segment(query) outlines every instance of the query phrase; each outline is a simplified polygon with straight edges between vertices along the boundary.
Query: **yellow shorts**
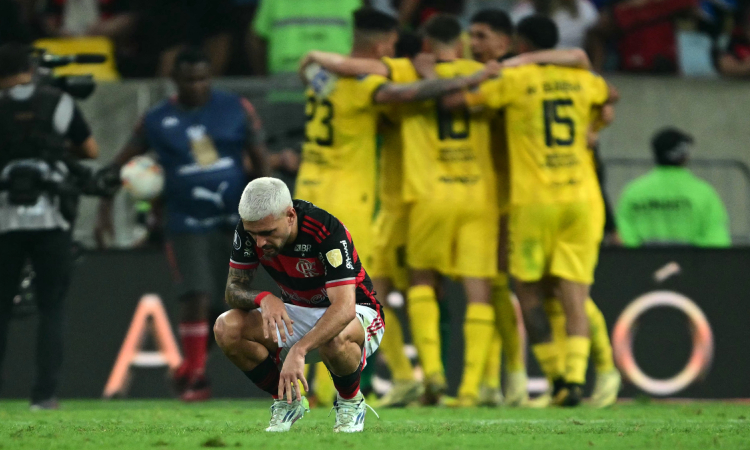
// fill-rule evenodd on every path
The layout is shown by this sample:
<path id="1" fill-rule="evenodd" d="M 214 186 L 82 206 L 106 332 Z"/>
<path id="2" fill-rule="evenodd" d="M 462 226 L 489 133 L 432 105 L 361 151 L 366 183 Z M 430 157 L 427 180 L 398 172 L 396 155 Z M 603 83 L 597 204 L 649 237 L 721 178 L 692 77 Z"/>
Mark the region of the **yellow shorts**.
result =
<path id="1" fill-rule="evenodd" d="M 483 278 L 495 277 L 497 270 L 498 226 L 499 222 L 497 209 L 482 209 L 470 204 L 466 205 L 450 205 L 434 201 L 415 202 L 410 208 L 409 215 L 407 253 L 407 263 L 410 268 L 435 270 L 444 275 L 460 277 Z"/>
<path id="2" fill-rule="evenodd" d="M 327 211 L 341 221 L 350 232 L 357 252 L 366 270 L 371 262 L 373 239 L 373 218 L 374 208 L 373 195 L 365 192 L 358 192 L 354 189 L 344 189 L 332 190 L 327 186 L 318 185 L 310 183 L 302 184 L 298 183 L 295 192 L 295 198 L 310 201 L 318 207 Z"/>
<path id="3" fill-rule="evenodd" d="M 371 278 L 388 278 L 396 289 L 403 291 L 409 287 L 408 269 L 406 263 L 406 250 L 408 230 L 408 209 L 405 205 L 400 207 L 383 207 L 379 212 L 374 222 L 373 239 L 373 252 L 370 265 L 366 269 Z"/>
<path id="4" fill-rule="evenodd" d="M 600 202 L 591 201 L 571 203 L 515 205 L 511 207 L 509 222 L 510 272 L 517 279 L 528 282 L 538 281 L 543 277 L 549 275 L 584 284 L 592 284 L 599 253 L 599 247 L 603 233 L 603 213 L 597 210 L 602 206 Z"/>

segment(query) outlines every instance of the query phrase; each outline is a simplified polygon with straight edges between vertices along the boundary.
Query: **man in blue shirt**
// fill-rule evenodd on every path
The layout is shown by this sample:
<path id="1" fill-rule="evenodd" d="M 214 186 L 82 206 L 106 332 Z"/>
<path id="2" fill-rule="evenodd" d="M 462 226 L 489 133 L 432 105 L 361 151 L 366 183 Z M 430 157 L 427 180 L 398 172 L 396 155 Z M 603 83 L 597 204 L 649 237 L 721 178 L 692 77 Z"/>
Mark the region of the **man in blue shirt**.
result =
<path id="1" fill-rule="evenodd" d="M 148 111 L 138 124 L 130 140 L 115 159 L 114 165 L 120 167 L 136 156 L 152 150 L 164 171 L 165 183 L 163 194 L 167 239 L 167 256 L 174 270 L 181 305 L 179 330 L 184 359 L 174 376 L 176 387 L 184 401 L 204 400 L 210 397 L 209 385 L 204 373 L 209 332 L 215 319 L 224 309 L 223 294 L 226 278 L 225 260 L 237 219 L 236 206 L 251 175 L 245 167 L 251 166 L 252 176 L 267 176 L 269 171 L 261 123 L 250 101 L 234 94 L 211 89 L 210 64 L 206 55 L 195 49 L 186 49 L 176 59 L 172 75 L 178 91 L 177 96 L 163 101 Z M 111 232 L 111 202 L 101 202 L 96 233 L 99 243 L 104 233 Z"/>

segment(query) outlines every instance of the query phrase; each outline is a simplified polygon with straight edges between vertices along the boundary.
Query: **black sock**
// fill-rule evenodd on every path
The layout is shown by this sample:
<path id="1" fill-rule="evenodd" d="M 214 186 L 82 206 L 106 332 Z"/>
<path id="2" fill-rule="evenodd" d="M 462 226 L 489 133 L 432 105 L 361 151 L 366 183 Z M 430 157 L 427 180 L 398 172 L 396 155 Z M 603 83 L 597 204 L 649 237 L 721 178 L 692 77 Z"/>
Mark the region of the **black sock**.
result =
<path id="1" fill-rule="evenodd" d="M 278 396 L 278 389 L 280 374 L 278 367 L 270 356 L 267 359 L 250 371 L 245 371 L 244 374 L 257 386 L 264 391 L 270 394 L 276 399 Z"/>
<path id="2" fill-rule="evenodd" d="M 350 399 L 356 396 L 359 391 L 362 367 L 360 366 L 351 374 L 339 377 L 331 372 L 331 376 L 335 387 L 342 399 Z"/>

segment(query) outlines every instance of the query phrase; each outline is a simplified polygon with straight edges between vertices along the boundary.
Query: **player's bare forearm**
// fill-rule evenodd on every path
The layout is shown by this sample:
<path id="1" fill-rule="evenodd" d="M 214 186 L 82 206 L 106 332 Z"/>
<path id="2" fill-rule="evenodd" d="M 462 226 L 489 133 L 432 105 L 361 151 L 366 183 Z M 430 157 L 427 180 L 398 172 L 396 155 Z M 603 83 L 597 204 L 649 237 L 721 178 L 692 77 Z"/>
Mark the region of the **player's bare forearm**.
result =
<path id="1" fill-rule="evenodd" d="M 489 75 L 484 71 L 480 71 L 470 76 L 446 79 L 426 80 L 410 83 L 401 84 L 391 83 L 384 85 L 376 94 L 374 99 L 376 103 L 397 103 L 418 101 L 438 97 L 451 92 L 460 90 L 477 85 L 486 79 Z"/>
<path id="2" fill-rule="evenodd" d="M 388 77 L 389 73 L 388 67 L 381 61 L 376 59 L 356 58 L 346 56 L 335 53 L 318 51 L 310 51 L 302 60 L 300 69 L 302 73 L 306 66 L 312 63 L 316 63 L 327 70 L 342 76 L 355 76 L 365 74 L 374 74 Z"/>
<path id="3" fill-rule="evenodd" d="M 225 292 L 225 302 L 233 309 L 238 309 L 247 310 L 256 309 L 255 298 L 263 292 L 259 290 L 251 290 L 250 287 L 254 275 L 254 271 L 236 269 L 230 267 Z"/>
<path id="4" fill-rule="evenodd" d="M 530 64 L 545 64 L 586 69 L 591 70 L 591 62 L 584 50 L 577 48 L 571 48 L 573 49 L 544 50 L 526 53 L 509 59 L 503 62 L 503 67 L 512 67 Z"/>
<path id="5" fill-rule="evenodd" d="M 312 329 L 293 346 L 293 350 L 298 351 L 305 355 L 311 351 L 316 349 L 340 334 L 356 317 L 356 308 L 355 285 L 345 285 L 327 289 L 331 304 Z"/>

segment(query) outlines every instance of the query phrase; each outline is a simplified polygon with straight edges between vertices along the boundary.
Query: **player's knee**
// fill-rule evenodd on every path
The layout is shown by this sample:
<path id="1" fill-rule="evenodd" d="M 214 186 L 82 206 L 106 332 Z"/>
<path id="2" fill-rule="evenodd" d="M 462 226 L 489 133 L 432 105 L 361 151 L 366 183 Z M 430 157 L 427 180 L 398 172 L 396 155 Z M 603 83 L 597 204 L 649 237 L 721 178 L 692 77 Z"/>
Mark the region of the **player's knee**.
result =
<path id="1" fill-rule="evenodd" d="M 246 313 L 240 310 L 233 309 L 224 313 L 218 317 L 214 325 L 214 331 L 215 339 L 220 348 L 226 353 L 230 352 L 241 342 L 242 336 L 242 331 L 244 324 Z"/>
<path id="2" fill-rule="evenodd" d="M 347 347 L 351 341 L 342 333 L 325 343 L 319 347 L 319 352 L 322 358 L 327 360 L 334 358 L 338 355 L 340 355 L 346 351 Z"/>

